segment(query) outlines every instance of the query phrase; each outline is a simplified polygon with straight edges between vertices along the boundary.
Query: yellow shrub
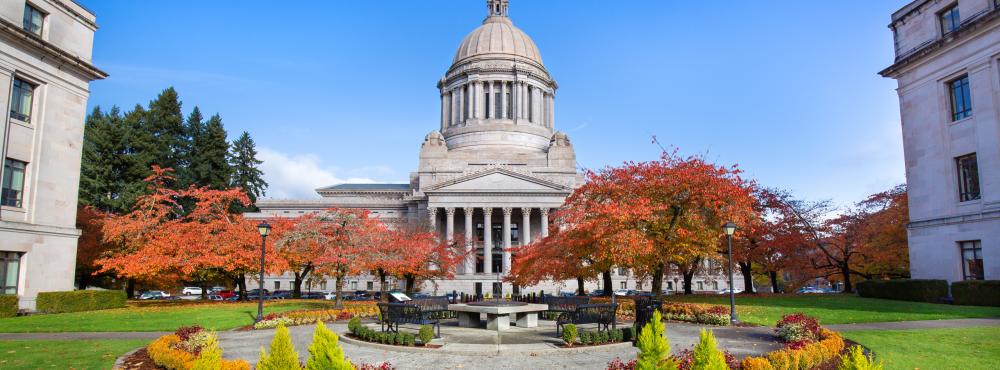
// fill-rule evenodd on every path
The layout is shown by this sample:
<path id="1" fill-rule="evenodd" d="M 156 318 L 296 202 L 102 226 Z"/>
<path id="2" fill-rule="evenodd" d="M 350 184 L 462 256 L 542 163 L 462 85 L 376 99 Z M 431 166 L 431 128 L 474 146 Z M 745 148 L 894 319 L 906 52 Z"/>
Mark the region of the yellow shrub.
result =
<path id="1" fill-rule="evenodd" d="M 774 351 L 767 354 L 768 359 L 775 370 L 797 370 L 797 367 L 792 367 L 792 360 L 788 352 L 789 351 L 779 350 L 778 351 Z"/>
<path id="2" fill-rule="evenodd" d="M 161 337 L 151 343 L 147 348 L 150 357 L 156 365 L 163 367 L 169 370 L 186 370 L 191 368 L 197 359 L 195 355 L 172 347 L 181 341 L 178 335 L 170 334 Z"/>
<path id="3" fill-rule="evenodd" d="M 775 369 L 768 360 L 767 358 L 759 357 L 747 357 L 742 361 L 741 366 L 743 370 L 773 370 Z"/>
<path id="4" fill-rule="evenodd" d="M 220 370 L 250 370 L 250 366 L 249 363 L 243 360 L 223 360 L 221 365 Z"/>

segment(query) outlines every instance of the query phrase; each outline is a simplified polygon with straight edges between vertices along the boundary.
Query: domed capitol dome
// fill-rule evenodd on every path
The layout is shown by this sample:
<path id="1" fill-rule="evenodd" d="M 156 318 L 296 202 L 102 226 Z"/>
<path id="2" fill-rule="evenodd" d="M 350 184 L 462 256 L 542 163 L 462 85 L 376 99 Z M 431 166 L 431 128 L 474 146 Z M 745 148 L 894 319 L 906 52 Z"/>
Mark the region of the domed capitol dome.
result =
<path id="1" fill-rule="evenodd" d="M 470 58 L 483 56 L 488 57 L 508 57 L 512 56 L 526 59 L 526 61 L 537 63 L 539 67 L 543 65 L 541 56 L 536 46 L 530 37 L 514 25 L 512 21 L 505 16 L 489 16 L 484 20 L 482 25 L 474 30 L 466 36 L 460 45 L 453 60 L 453 65 Z"/>

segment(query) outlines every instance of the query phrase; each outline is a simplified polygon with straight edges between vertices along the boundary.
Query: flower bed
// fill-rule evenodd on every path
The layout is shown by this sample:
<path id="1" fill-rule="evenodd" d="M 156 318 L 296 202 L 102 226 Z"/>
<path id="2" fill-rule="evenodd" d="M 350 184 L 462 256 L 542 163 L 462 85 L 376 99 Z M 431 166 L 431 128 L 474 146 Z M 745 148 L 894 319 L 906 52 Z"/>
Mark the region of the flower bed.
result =
<path id="1" fill-rule="evenodd" d="M 730 324 L 729 307 L 718 305 L 675 302 L 668 302 L 664 301 L 662 307 L 662 312 L 664 319 L 669 320 L 713 325 L 726 326 Z M 627 320 L 635 320 L 635 301 L 631 298 L 623 297 L 615 300 L 618 305 L 616 312 L 616 316 L 620 319 Z M 593 303 L 610 303 L 612 299 L 604 297 L 595 297 L 591 299 Z"/>
<path id="2" fill-rule="evenodd" d="M 147 346 L 148 355 L 156 365 L 169 370 L 186 370 L 194 368 L 200 361 L 204 362 L 213 360 L 209 357 L 221 357 L 221 351 L 216 344 L 214 334 L 206 331 L 195 325 L 194 327 L 182 327 L 174 333 L 163 336 L 155 340 Z M 217 359 L 220 369 L 227 370 L 250 370 L 250 365 L 244 360 L 223 360 Z"/>
<path id="3" fill-rule="evenodd" d="M 821 327 L 817 319 L 798 313 L 783 316 L 776 325 L 775 334 L 786 343 L 784 349 L 773 351 L 761 357 L 749 357 L 744 359 L 741 364 L 743 369 L 750 370 L 804 370 L 821 368 L 830 362 L 839 359 L 846 347 L 844 339 L 837 333 Z"/>
<path id="4" fill-rule="evenodd" d="M 371 302 L 365 302 L 361 303 L 353 303 L 345 304 L 345 308 L 337 309 L 313 310 L 300 310 L 269 314 L 262 318 L 263 320 L 253 325 L 253 329 L 267 329 L 276 328 L 279 324 L 287 326 L 313 324 L 319 321 L 329 322 L 349 320 L 352 318 L 377 318 L 379 314 L 378 309 L 376 304 Z"/>

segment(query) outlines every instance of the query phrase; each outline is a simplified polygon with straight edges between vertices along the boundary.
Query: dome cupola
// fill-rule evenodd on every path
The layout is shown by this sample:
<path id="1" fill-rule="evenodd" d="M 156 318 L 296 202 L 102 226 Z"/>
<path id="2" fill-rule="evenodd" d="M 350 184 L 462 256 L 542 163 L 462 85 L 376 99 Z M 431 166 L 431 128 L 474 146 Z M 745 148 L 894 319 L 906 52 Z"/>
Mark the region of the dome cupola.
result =
<path id="1" fill-rule="evenodd" d="M 445 76 L 438 83 L 441 95 L 441 132 L 450 150 L 513 150 L 544 151 L 548 149 L 554 130 L 554 98 L 557 85 L 544 66 L 539 50 L 530 37 L 514 25 L 508 15 L 509 0 L 487 0 L 488 14 L 482 24 L 465 37 L 457 50 L 451 66 Z"/>

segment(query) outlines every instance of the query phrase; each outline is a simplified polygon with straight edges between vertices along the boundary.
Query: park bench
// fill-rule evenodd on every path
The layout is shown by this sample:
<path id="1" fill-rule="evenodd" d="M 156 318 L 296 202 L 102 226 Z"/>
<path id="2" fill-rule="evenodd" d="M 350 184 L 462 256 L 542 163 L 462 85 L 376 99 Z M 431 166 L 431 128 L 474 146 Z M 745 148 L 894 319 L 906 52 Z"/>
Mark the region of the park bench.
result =
<path id="1" fill-rule="evenodd" d="M 407 303 L 384 303 L 378 303 L 380 314 L 381 331 L 399 333 L 399 325 L 404 324 L 427 325 L 432 325 L 435 329 L 435 338 L 440 337 L 440 320 L 434 317 L 429 313 L 434 313 L 439 311 L 426 311 L 419 305 Z"/>
<path id="2" fill-rule="evenodd" d="M 590 303 L 590 297 L 586 296 L 579 296 L 575 297 L 544 297 L 541 303 L 548 304 L 548 309 L 544 312 L 547 314 L 554 314 L 559 315 L 563 313 L 575 311 L 578 306 L 588 304 Z"/>
<path id="3" fill-rule="evenodd" d="M 433 297 L 420 298 L 416 298 L 406 302 L 408 304 L 412 304 L 420 307 L 422 314 L 424 314 L 426 319 L 435 319 L 440 320 L 457 318 L 457 313 L 448 309 L 451 300 L 446 296 L 431 296 Z"/>
<path id="4" fill-rule="evenodd" d="M 559 335 L 561 329 L 564 325 L 569 324 L 579 325 L 584 324 L 597 324 L 598 331 L 608 330 L 615 322 L 616 316 L 617 304 L 584 304 L 576 307 L 573 311 L 561 313 L 557 318 L 556 323 L 556 334 Z"/>

